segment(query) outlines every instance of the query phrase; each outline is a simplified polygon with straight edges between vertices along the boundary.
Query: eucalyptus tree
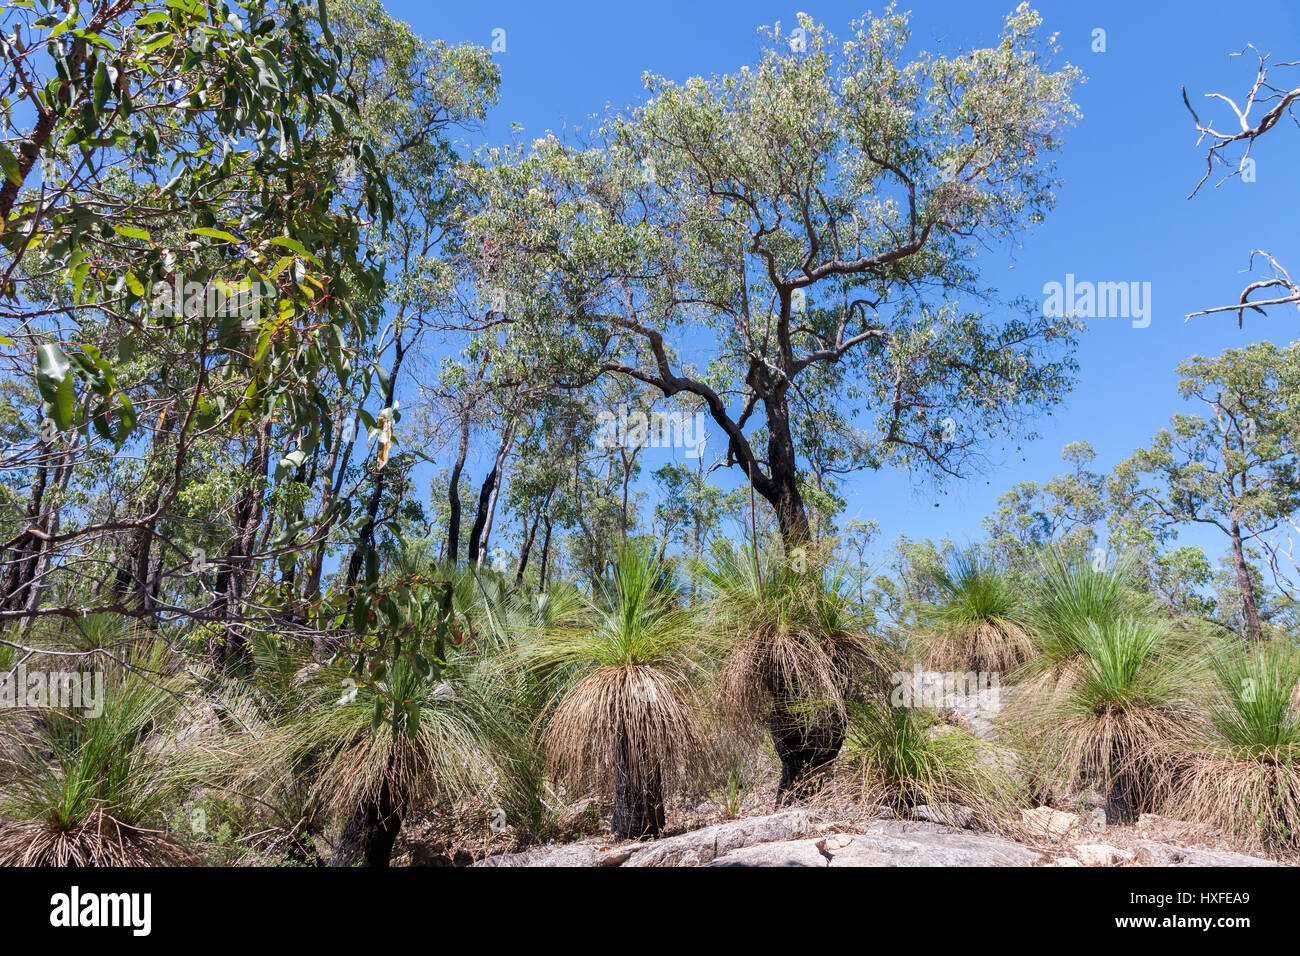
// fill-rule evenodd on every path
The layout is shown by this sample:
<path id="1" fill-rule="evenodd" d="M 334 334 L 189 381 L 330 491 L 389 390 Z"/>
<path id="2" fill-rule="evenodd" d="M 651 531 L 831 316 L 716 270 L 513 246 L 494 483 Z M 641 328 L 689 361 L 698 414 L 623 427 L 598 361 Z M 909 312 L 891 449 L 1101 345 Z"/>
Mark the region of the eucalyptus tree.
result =
<path id="1" fill-rule="evenodd" d="M 1097 454 L 1091 444 L 1085 441 L 1066 444 L 1060 456 L 1070 468 L 1045 482 L 1023 481 L 999 496 L 996 510 L 983 521 L 993 555 L 1005 568 L 1027 570 L 1032 568 L 1043 551 L 1051 548 L 1073 552 L 1091 552 L 1099 539 L 1099 527 L 1107 515 L 1106 476 L 1092 469 Z"/>
<path id="2" fill-rule="evenodd" d="M 305 435 L 318 435 L 323 416 L 316 385 L 369 331 L 369 317 L 350 308 L 350 298 L 378 286 L 383 274 L 365 250 L 361 223 L 387 219 L 391 199 L 371 145 L 348 131 L 358 105 L 340 85 L 341 50 L 323 16 L 299 3 L 236 3 L 218 7 L 118 0 L 88 4 L 37 3 L 6 6 L 0 51 L 13 82 L 2 99 L 0 312 L 11 330 L 1 341 L 6 375 L 36 380 L 41 400 L 28 441 L 4 461 L 9 473 L 29 483 L 23 530 L 0 543 L 4 559 L 0 620 L 50 615 L 79 616 L 95 608 L 154 615 L 142 574 L 159 560 L 148 556 L 149 544 L 165 552 L 169 573 L 187 574 L 203 560 L 160 535 L 159 523 L 172 508 L 187 477 L 186 463 L 202 442 L 253 437 L 247 469 L 273 461 L 267 430 L 274 419 Z M 147 459 L 139 482 L 119 511 L 64 521 L 58 498 L 75 476 L 135 454 Z M 79 605 L 39 606 L 50 577 L 90 584 L 107 573 L 104 558 L 117 546 L 129 580 Z M 223 571 L 235 590 L 210 596 L 210 611 L 237 594 L 248 558 L 252 512 L 241 514 Z M 341 189 L 333 173 L 347 162 L 357 171 L 350 189 Z"/>
<path id="3" fill-rule="evenodd" d="M 1240 603 L 1242 631 L 1253 640 L 1261 636 L 1258 585 L 1253 581 L 1248 552 L 1252 542 L 1267 547 L 1267 535 L 1284 524 L 1300 505 L 1294 425 L 1296 403 L 1300 398 L 1300 352 L 1294 347 L 1280 348 L 1270 343 L 1257 343 L 1242 349 L 1230 349 L 1215 357 L 1194 356 L 1179 365 L 1181 397 L 1199 402 L 1207 415 L 1179 414 L 1145 447 L 1115 469 L 1110 491 L 1119 508 L 1141 515 L 1144 523 L 1165 528 L 1191 523 L 1217 529 L 1226 536 Z"/>
<path id="4" fill-rule="evenodd" d="M 591 373 L 630 376 L 671 396 L 685 392 L 700 398 L 727 442 L 727 458 L 774 509 L 787 542 L 809 537 L 795 436 L 802 417 L 834 414 L 841 433 L 855 438 L 841 457 L 857 466 L 923 468 L 937 476 L 960 474 L 976 461 L 978 436 L 1015 431 L 1029 411 L 1059 402 L 1071 378 L 1071 323 L 1023 310 L 985 311 L 993 295 L 979 288 L 974 256 L 982 244 L 1017 236 L 1053 204 L 1053 154 L 1077 112 L 1069 97 L 1077 69 L 1051 69 L 1038 15 L 1024 5 L 1008 18 L 998 45 L 965 53 L 904 55 L 909 38 L 907 16 L 895 13 L 854 23 L 844 43 L 804 16 L 794 32 L 767 31 L 767 49 L 752 68 L 678 83 L 647 75 L 648 100 L 636 110 L 608 118 L 584 149 L 547 136 L 526 149 L 498 151 L 478 178 L 481 203 L 470 223 L 481 271 L 512 292 L 537 340 L 565 342 L 591 359 Z M 834 391 L 813 400 L 803 386 L 816 371 L 835 365 L 844 372 L 819 379 Z M 708 354 L 701 373 L 690 373 L 678 356 L 697 346 Z"/>

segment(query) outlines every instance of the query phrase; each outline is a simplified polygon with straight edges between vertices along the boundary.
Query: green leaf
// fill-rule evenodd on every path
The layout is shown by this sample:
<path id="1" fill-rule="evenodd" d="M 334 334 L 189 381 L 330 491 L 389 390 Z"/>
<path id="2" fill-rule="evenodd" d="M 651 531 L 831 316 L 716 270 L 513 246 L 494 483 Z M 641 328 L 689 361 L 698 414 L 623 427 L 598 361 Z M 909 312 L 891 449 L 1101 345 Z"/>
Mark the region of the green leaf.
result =
<path id="1" fill-rule="evenodd" d="M 152 238 L 149 232 L 142 229 L 130 226 L 116 225 L 113 230 L 119 235 L 128 238 L 132 238 L 147 241 L 151 241 Z"/>
<path id="2" fill-rule="evenodd" d="M 198 227 L 186 231 L 188 233 L 221 240 L 227 242 L 238 244 L 242 241 L 230 233 L 222 230 L 206 227 Z"/>
<path id="3" fill-rule="evenodd" d="M 111 88 L 107 64 L 101 60 L 98 64 L 94 78 L 93 85 L 94 92 L 93 101 L 96 112 L 102 111 L 108 99 Z"/>
<path id="4" fill-rule="evenodd" d="M 322 263 L 310 252 L 306 248 L 302 243 L 289 237 L 273 237 L 268 241 L 274 244 L 287 248 L 309 259 L 318 266 Z"/>
<path id="5" fill-rule="evenodd" d="M 22 186 L 23 177 L 19 163 L 16 157 L 4 144 L 0 142 L 0 165 L 7 179 L 15 186 Z"/>
<path id="6" fill-rule="evenodd" d="M 59 386 L 66 378 L 72 363 L 57 344 L 48 343 L 37 346 L 37 378 L 38 386 L 43 398 L 50 402 L 54 401 Z"/>

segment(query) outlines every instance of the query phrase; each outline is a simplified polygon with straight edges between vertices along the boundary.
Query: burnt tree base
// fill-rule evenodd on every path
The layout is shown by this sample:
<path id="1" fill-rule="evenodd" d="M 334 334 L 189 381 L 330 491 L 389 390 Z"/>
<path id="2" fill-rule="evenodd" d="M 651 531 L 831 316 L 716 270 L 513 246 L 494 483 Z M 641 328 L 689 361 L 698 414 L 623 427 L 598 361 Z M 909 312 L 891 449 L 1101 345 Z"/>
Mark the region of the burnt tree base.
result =
<path id="1" fill-rule="evenodd" d="M 782 770 L 777 792 L 776 805 L 780 807 L 803 798 L 816 790 L 821 783 L 822 773 L 837 756 L 843 744 L 845 735 L 845 720 L 837 714 L 819 715 L 815 721 L 800 717 L 779 708 L 774 711 L 770 720 L 770 730 L 777 755 L 781 762 Z"/>
<path id="2" fill-rule="evenodd" d="M 392 850 L 402 825 L 402 816 L 394 805 L 388 786 L 384 784 L 378 801 L 367 801 L 357 808 L 344 828 L 328 864 L 332 867 L 349 867 L 360 863 L 366 867 L 385 868 L 390 865 Z"/>
<path id="3" fill-rule="evenodd" d="M 616 781 L 614 808 L 611 823 L 612 831 L 621 839 L 638 839 L 646 837 L 657 837 L 663 830 L 665 823 L 665 814 L 662 787 L 654 784 L 637 788 L 632 785 L 628 774 L 620 772 Z"/>

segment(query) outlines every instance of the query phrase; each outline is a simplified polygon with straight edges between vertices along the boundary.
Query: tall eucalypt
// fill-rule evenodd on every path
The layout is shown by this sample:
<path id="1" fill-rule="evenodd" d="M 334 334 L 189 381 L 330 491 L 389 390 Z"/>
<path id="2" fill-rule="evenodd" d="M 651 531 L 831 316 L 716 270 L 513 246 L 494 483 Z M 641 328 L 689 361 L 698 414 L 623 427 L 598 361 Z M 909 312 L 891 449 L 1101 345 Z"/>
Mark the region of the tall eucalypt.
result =
<path id="1" fill-rule="evenodd" d="M 695 395 L 726 439 L 726 458 L 774 509 L 786 544 L 809 539 L 810 527 L 801 490 L 799 435 L 816 431 L 837 472 L 894 465 L 942 477 L 966 474 L 983 438 L 1023 433 L 1028 414 L 1058 404 L 1072 383 L 1074 323 L 1024 304 L 1001 304 L 980 285 L 975 256 L 980 246 L 1012 238 L 1040 219 L 1054 201 L 1052 155 L 1077 111 L 1069 96 L 1079 71 L 1046 66 L 1053 40 L 1039 37 L 1040 16 L 1024 5 L 1008 17 L 998 45 L 949 56 L 927 52 L 907 61 L 908 17 L 895 11 L 853 24 L 845 43 L 803 14 L 792 32 L 772 28 L 760 60 L 736 73 L 676 81 L 647 75 L 648 100 L 635 110 L 611 116 L 589 141 L 572 147 L 549 135 L 521 151 L 488 151 L 475 175 L 479 201 L 467 225 L 484 284 L 509 290 L 508 319 L 526 325 L 540 342 L 562 342 L 586 364 L 575 376 L 618 375 L 640 380 L 667 395 Z M 697 360 L 687 364 L 680 350 L 688 341 Z"/>

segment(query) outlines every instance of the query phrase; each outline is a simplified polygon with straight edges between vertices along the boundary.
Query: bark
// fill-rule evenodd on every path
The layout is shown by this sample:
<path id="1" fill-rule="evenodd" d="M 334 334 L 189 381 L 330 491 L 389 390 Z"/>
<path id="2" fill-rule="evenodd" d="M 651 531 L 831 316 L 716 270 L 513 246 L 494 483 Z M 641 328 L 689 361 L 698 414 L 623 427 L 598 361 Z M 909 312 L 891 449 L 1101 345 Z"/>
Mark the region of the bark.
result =
<path id="1" fill-rule="evenodd" d="M 541 589 L 545 590 L 547 583 L 548 570 L 552 525 L 552 518 L 547 514 L 543 519 L 545 526 L 545 534 L 543 540 L 542 552 L 539 567 L 539 585 Z"/>
<path id="2" fill-rule="evenodd" d="M 529 559 L 530 553 L 541 519 L 539 515 L 532 520 L 530 525 L 525 528 L 525 533 L 521 545 L 515 578 L 515 583 L 517 587 L 523 583 Z"/>
<path id="3" fill-rule="evenodd" d="M 1230 533 L 1232 556 L 1242 603 L 1243 616 L 1247 639 L 1254 641 L 1261 640 L 1261 627 L 1257 602 L 1245 557 L 1239 521 L 1233 518 L 1230 525 Z"/>
<path id="4" fill-rule="evenodd" d="M 213 616 L 226 625 L 208 648 L 208 655 L 213 666 L 228 671 L 236 662 L 246 659 L 247 650 L 245 637 L 237 622 L 244 597 L 248 590 L 256 534 L 262 522 L 265 489 L 261 486 L 269 464 L 271 423 L 265 418 L 258 428 L 252 454 L 245 470 L 258 480 L 243 494 L 237 505 L 235 517 L 235 535 L 215 582 L 216 599 Z"/>
<path id="5" fill-rule="evenodd" d="M 150 608 L 152 551 L 156 522 L 149 522 L 138 527 L 129 534 L 123 559 L 119 564 L 112 591 L 124 597 L 133 594 L 136 604 L 143 609 Z M 149 465 L 145 473 L 148 482 L 150 473 L 157 473 L 165 447 L 178 420 L 177 405 L 174 400 L 165 408 L 150 442 Z M 161 497 L 161 485 L 156 485 L 148 490 L 137 506 L 140 514 L 149 515 L 157 511 Z"/>
<path id="6" fill-rule="evenodd" d="M 471 566 L 477 567 L 480 563 L 480 542 L 487 519 L 487 513 L 489 504 L 498 473 L 494 467 L 485 478 L 479 493 L 477 510 L 468 545 L 468 560 Z"/>
<path id="7" fill-rule="evenodd" d="M 802 712 L 794 712 L 779 702 L 773 708 L 769 725 L 776 752 L 781 762 L 782 771 L 777 793 L 777 807 L 782 806 L 806 796 L 817 788 L 819 774 L 836 758 L 843 743 L 846 729 L 844 718 L 835 712 L 812 716 Z"/>
<path id="8" fill-rule="evenodd" d="M 810 527 L 804 503 L 797 485 L 797 462 L 790 424 L 789 407 L 783 392 L 765 402 L 769 432 L 768 457 L 771 480 L 758 489 L 775 509 L 783 542 L 788 547 L 807 542 L 810 538 Z"/>
<path id="9" fill-rule="evenodd" d="M 658 836 L 663 830 L 665 819 L 663 788 L 656 774 L 639 786 L 635 785 L 629 769 L 633 761 L 625 738 L 619 745 L 615 770 L 615 801 L 611 824 L 614 834 L 622 839 L 637 839 Z"/>
<path id="10" fill-rule="evenodd" d="M 523 582 L 531 551 L 538 529 L 549 509 L 550 502 L 556 486 L 552 485 L 525 535 L 521 548 L 516 575 L 516 586 L 521 585 Z"/>
<path id="11" fill-rule="evenodd" d="M 385 868 L 390 865 L 392 849 L 402 825 L 402 814 L 387 782 L 381 788 L 379 800 L 368 800 L 358 807 L 342 831 L 329 863 L 330 867 L 350 867 L 360 863 L 366 867 Z"/>
<path id="12" fill-rule="evenodd" d="M 480 566 L 488 548 L 492 516 L 495 508 L 502 470 L 513 439 L 514 425 L 513 419 L 503 431 L 494 460 L 494 466 L 485 479 L 479 493 L 477 514 L 471 532 L 468 550 L 468 561 L 475 566 Z"/>
<path id="13" fill-rule="evenodd" d="M 55 536 L 59 533 L 61 522 L 61 507 L 74 470 L 74 459 L 76 448 L 79 443 L 75 432 L 62 454 L 54 475 L 55 494 L 53 501 L 46 501 L 40 519 L 40 526 L 47 535 Z M 53 546 L 44 541 L 36 540 L 37 551 L 23 609 L 28 616 L 23 626 L 22 634 L 24 639 L 29 635 L 35 622 L 35 613 L 39 608 L 46 589 L 44 579 L 50 568 Z"/>
<path id="14" fill-rule="evenodd" d="M 37 537 L 25 532 L 13 545 L 7 558 L 3 582 L 3 593 L 0 597 L 0 609 L 7 611 L 19 609 L 26 603 L 27 590 L 34 575 L 41 542 Z M 49 469 L 45 462 L 49 453 L 48 447 L 43 445 L 38 456 L 42 463 L 35 469 L 24 516 L 24 528 L 38 528 L 46 488 L 49 477 Z"/>
<path id="15" fill-rule="evenodd" d="M 449 480 L 448 493 L 449 514 L 446 549 L 447 560 L 453 567 L 457 564 L 459 551 L 459 540 L 461 524 L 461 502 L 459 492 L 460 477 L 466 460 L 469 442 L 470 424 L 468 409 L 462 415 L 460 423 L 460 438 L 457 455 Z"/>

